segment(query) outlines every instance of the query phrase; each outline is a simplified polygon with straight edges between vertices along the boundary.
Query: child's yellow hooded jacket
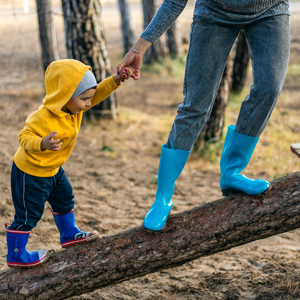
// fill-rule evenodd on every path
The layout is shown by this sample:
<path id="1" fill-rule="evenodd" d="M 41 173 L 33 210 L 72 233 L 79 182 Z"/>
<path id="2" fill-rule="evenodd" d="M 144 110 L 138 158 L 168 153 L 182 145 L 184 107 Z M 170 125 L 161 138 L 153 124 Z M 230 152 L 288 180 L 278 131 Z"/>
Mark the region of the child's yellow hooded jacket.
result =
<path id="1" fill-rule="evenodd" d="M 40 177 L 50 177 L 55 175 L 58 171 L 60 166 L 64 164 L 69 157 L 75 144 L 82 120 L 83 111 L 76 115 L 66 113 L 60 109 L 69 101 L 86 72 L 90 67 L 76 60 L 65 59 L 56 61 L 50 64 L 46 71 L 45 77 L 46 95 L 42 104 L 37 111 L 32 112 L 25 121 L 26 125 L 19 135 L 19 147 L 14 157 L 14 162 L 19 169 L 28 174 Z M 112 76 L 98 84 L 96 91 L 91 100 L 91 105 L 88 109 L 104 100 L 118 87 Z M 57 135 L 54 139 L 59 139 L 63 143 L 59 151 L 41 150 L 41 143 L 44 137 L 50 133 L 57 131 Z"/>

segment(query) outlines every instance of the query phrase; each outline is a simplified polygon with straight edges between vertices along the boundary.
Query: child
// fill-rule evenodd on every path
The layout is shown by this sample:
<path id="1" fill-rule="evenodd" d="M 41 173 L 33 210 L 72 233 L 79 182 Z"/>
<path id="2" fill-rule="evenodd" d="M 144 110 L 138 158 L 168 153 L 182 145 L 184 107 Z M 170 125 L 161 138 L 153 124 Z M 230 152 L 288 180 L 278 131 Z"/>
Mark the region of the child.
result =
<path id="1" fill-rule="evenodd" d="M 120 81 L 128 80 L 132 73 L 130 68 L 125 69 L 111 77 L 104 80 L 98 84 L 89 66 L 75 60 L 66 59 L 56 61 L 50 64 L 46 71 L 45 77 L 46 95 L 42 104 L 37 111 L 32 112 L 28 117 L 24 128 L 19 135 L 19 142 L 20 146 L 15 155 L 11 175 L 11 185 L 12 197 L 15 209 L 14 221 L 9 228 L 6 223 L 8 253 L 7 258 L 7 265 L 12 268 L 31 267 L 36 266 L 47 260 L 48 254 L 46 250 L 32 251 L 26 251 L 26 246 L 31 229 L 35 227 L 42 216 L 45 202 L 49 201 L 54 219 L 60 233 L 60 240 L 62 247 L 68 247 L 80 243 L 93 241 L 99 237 L 97 231 L 83 232 L 77 227 L 74 216 L 74 197 L 71 185 L 61 166 L 66 162 L 74 147 L 82 119 L 83 112 L 107 98 L 114 90 L 120 87 Z"/>

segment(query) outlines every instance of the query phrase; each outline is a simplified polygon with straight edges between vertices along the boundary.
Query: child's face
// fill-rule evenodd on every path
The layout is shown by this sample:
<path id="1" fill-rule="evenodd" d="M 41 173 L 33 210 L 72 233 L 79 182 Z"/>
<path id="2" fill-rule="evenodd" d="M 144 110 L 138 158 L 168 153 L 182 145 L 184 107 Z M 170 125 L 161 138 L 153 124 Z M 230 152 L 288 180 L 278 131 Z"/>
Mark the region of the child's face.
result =
<path id="1" fill-rule="evenodd" d="M 68 110 L 67 109 L 73 114 L 79 114 L 80 112 L 81 111 L 91 106 L 91 99 L 94 95 L 96 91 L 96 89 L 90 89 L 77 96 L 71 100 L 69 100 L 66 104 L 62 109 L 62 110 L 66 112 Z"/>

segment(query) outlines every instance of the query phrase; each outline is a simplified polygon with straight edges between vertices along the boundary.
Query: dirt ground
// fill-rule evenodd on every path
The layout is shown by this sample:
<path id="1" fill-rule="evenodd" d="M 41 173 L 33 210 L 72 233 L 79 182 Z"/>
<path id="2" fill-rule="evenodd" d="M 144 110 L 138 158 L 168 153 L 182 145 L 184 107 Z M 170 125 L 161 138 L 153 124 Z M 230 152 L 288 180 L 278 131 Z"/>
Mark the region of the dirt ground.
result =
<path id="1" fill-rule="evenodd" d="M 104 120 L 92 125 L 84 124 L 73 152 L 64 169 L 74 189 L 75 199 L 75 213 L 78 226 L 84 230 L 96 229 L 103 237 L 141 224 L 144 216 L 154 200 L 156 187 L 154 178 L 157 173 L 160 153 L 160 145 L 165 142 L 179 103 L 182 98 L 182 79 L 149 73 L 138 82 L 128 81 L 118 91 L 119 117 L 115 120 Z M 199 299 L 203 300 L 220 299 L 260 299 L 264 300 L 283 299 L 300 299 L 300 230 L 290 232 L 242 246 L 174 268 L 145 276 L 76 297 L 71 299 Z M 27 16 L 16 8 L 15 13 L 6 5 L 0 13 L 0 195 L 0 269 L 6 268 L 6 243 L 4 223 L 13 221 L 14 211 L 10 191 L 10 170 L 13 156 L 18 146 L 17 135 L 23 127 L 26 116 L 40 105 L 44 96 L 43 75 L 40 53 L 36 15 L 33 8 Z M 172 213 L 176 213 L 222 197 L 219 187 L 219 165 L 191 157 L 176 184 Z M 47 203 L 44 215 L 30 236 L 28 249 L 60 250 L 59 235 Z M 107 45 L 113 68 L 120 61 L 122 54 L 122 47 L 117 6 L 106 4 L 103 8 Z M 300 15 L 291 16 L 292 51 L 291 61 L 300 63 Z M 193 5 L 189 5 L 180 18 L 183 36 L 188 37 Z M 57 14 L 54 18 L 58 33 L 59 50 L 61 58 L 65 57 L 62 17 Z M 137 33 L 141 32 L 142 17 L 140 6 L 132 5 Z M 259 173 L 263 179 L 272 180 L 272 176 L 262 170 L 247 172 L 248 177 L 254 177 Z M 299 171 L 299 164 L 296 158 L 292 157 L 289 172 Z M 285 87 L 283 93 L 288 91 L 299 95 L 300 89 L 296 84 L 292 92 Z M 294 107 L 299 110 L 299 103 L 295 103 Z M 230 114 L 231 119 L 237 116 Z"/>

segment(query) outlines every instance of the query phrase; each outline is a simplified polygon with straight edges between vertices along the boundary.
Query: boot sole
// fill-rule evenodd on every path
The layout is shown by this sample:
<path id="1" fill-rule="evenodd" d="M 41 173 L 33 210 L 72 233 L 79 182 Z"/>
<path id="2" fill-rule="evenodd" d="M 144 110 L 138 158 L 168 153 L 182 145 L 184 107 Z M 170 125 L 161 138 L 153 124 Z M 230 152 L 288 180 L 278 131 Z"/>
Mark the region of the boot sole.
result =
<path id="1" fill-rule="evenodd" d="M 158 230 L 152 230 L 145 227 L 143 226 L 145 225 L 142 225 L 144 230 L 150 233 L 159 233 L 163 232 L 166 226 L 166 224 L 162 229 Z M 170 211 L 167 218 L 170 216 L 171 211 Z"/>
<path id="2" fill-rule="evenodd" d="M 38 264 L 30 266 L 22 265 L 12 265 L 8 263 L 7 262 L 8 267 L 15 269 L 21 269 L 34 268 L 39 266 L 44 263 L 48 260 L 50 256 L 49 252 L 48 251 L 46 255 Z"/>
<path id="3" fill-rule="evenodd" d="M 66 248 L 79 244 L 84 243 L 88 243 L 93 241 L 99 238 L 99 234 L 96 230 L 96 232 L 90 236 L 86 237 L 87 238 L 72 241 L 72 243 L 70 240 L 70 244 L 66 245 L 62 245 L 61 244 L 62 248 Z"/>
<path id="4" fill-rule="evenodd" d="M 147 228 L 143 226 L 143 229 L 148 232 L 151 233 L 160 233 L 164 231 L 165 227 L 163 227 L 163 228 L 159 230 L 155 230 L 147 229 Z"/>
<path id="5" fill-rule="evenodd" d="M 240 190 L 234 189 L 223 189 L 225 190 L 221 190 L 223 196 L 226 197 L 231 195 L 232 194 L 242 193 L 248 195 Z M 269 187 L 267 190 L 262 193 L 255 195 L 249 195 L 250 196 L 262 197 L 270 192 L 270 191 L 272 187 L 271 183 Z"/>

